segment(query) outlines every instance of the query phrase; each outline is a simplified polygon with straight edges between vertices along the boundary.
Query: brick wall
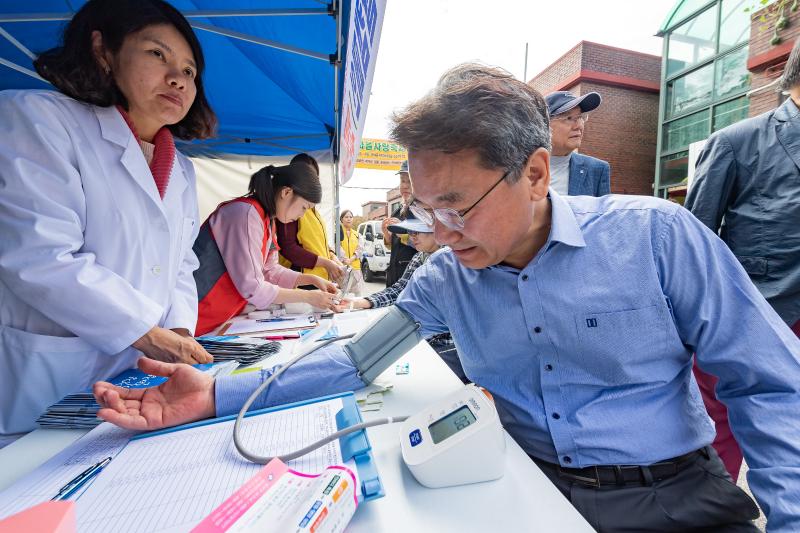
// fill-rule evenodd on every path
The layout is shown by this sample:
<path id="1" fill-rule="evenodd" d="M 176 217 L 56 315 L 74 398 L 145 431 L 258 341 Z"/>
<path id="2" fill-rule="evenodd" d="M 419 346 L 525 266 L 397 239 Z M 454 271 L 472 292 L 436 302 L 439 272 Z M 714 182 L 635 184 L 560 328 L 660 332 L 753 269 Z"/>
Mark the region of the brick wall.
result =
<path id="1" fill-rule="evenodd" d="M 555 88 L 564 80 L 573 78 L 578 74 L 581 69 L 581 59 L 584 42 L 580 42 L 561 57 L 528 82 L 532 87 L 544 95 L 555 90 L 565 90 L 567 89 Z"/>
<path id="2" fill-rule="evenodd" d="M 544 94 L 557 90 L 567 90 L 580 95 L 594 90 L 603 96 L 603 104 L 593 112 L 586 127 L 580 152 L 608 161 L 611 166 L 611 191 L 617 193 L 652 195 L 656 154 L 658 122 L 658 88 L 660 84 L 661 57 L 655 56 L 589 42 L 583 41 L 530 80 L 529 84 Z"/>
<path id="3" fill-rule="evenodd" d="M 595 90 L 603 96 L 603 103 L 591 114 L 584 131 L 584 137 L 579 152 L 608 161 L 611 166 L 611 188 L 613 193 L 653 195 L 652 185 L 654 177 L 658 121 L 658 94 L 642 92 L 590 83 L 580 83 L 573 92 L 584 94 Z"/>
<path id="4" fill-rule="evenodd" d="M 784 64 L 796 39 L 800 38 L 800 10 L 792 12 L 787 8 L 785 12 L 789 19 L 789 25 L 778 33 L 782 40 L 778 45 L 769 44 L 773 34 L 774 23 L 776 19 L 774 15 L 777 5 L 773 5 L 752 14 L 748 66 L 752 73 L 751 88 L 755 89 L 765 86 L 781 76 Z M 749 116 L 753 117 L 773 109 L 781 103 L 781 96 L 772 86 L 751 94 L 750 99 Z M 767 15 L 767 23 L 763 22 L 759 19 L 763 13 Z"/>

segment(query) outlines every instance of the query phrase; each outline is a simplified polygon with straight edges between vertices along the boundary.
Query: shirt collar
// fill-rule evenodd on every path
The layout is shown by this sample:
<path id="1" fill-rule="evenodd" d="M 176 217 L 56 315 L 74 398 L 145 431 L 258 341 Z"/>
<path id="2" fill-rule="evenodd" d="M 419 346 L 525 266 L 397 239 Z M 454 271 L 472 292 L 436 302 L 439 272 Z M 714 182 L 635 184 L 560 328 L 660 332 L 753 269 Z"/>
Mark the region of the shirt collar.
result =
<path id="1" fill-rule="evenodd" d="M 551 230 L 546 247 L 548 247 L 554 242 L 560 242 L 569 246 L 580 247 L 586 246 L 580 227 L 570 206 L 562 196 L 550 188 L 549 191 L 549 196 L 551 204 Z"/>

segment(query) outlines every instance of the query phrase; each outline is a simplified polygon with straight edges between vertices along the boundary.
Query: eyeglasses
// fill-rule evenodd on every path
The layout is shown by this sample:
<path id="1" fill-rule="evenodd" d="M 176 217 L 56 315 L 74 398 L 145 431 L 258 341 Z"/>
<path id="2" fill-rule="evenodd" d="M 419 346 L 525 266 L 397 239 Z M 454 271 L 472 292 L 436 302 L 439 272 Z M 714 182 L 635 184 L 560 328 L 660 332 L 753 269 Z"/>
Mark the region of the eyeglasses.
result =
<path id="1" fill-rule="evenodd" d="M 551 117 L 551 122 L 559 122 L 557 121 L 566 122 L 575 125 L 579 122 L 584 123 L 588 122 L 589 118 L 589 113 L 582 113 L 582 114 L 570 117 L 566 116 L 558 115 L 554 117 Z"/>
<path id="2" fill-rule="evenodd" d="M 464 210 L 460 211 L 450 208 L 438 208 L 430 210 L 422 207 L 415 201 L 410 204 L 409 208 L 414 215 L 421 221 L 430 226 L 434 226 L 434 217 L 451 230 L 463 230 L 465 223 L 463 218 L 487 196 L 503 181 L 507 178 L 511 171 L 507 170 L 502 176 L 494 185 L 475 202 L 469 207 Z"/>

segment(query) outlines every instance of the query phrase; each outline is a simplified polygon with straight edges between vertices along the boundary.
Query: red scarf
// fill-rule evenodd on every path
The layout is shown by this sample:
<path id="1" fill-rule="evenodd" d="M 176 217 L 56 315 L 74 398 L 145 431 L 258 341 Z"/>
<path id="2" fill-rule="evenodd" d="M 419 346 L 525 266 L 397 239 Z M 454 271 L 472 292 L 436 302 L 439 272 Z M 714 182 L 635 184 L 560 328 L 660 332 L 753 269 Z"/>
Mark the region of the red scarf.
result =
<path id="1" fill-rule="evenodd" d="M 154 150 L 152 161 L 149 165 L 152 174 L 160 196 L 163 200 L 168 185 L 172 167 L 174 163 L 175 155 L 175 146 L 173 137 L 170 131 L 167 127 L 162 127 L 153 138 Z M 123 108 L 117 104 L 117 109 L 136 138 L 137 142 L 141 141 L 130 118 Z"/>

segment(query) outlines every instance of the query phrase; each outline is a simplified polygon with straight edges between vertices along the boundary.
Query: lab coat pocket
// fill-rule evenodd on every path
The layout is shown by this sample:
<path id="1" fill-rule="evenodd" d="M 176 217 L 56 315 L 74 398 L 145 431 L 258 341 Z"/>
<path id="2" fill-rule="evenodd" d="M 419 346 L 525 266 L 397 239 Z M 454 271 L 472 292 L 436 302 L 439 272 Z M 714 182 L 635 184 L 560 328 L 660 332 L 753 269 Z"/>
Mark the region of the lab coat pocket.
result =
<path id="1" fill-rule="evenodd" d="M 47 407 L 69 394 L 85 388 L 91 383 L 93 366 L 100 352 L 79 337 L 58 337 L 36 334 L 0 325 L 0 352 L 4 360 L 4 368 L 0 376 L 0 434 L 25 432 L 36 428 L 35 420 Z"/>
<path id="2" fill-rule="evenodd" d="M 581 356 L 586 361 L 592 361 L 584 367 L 604 384 L 629 384 L 633 382 L 646 382 L 652 380 L 651 365 L 659 364 L 658 359 L 663 357 L 666 338 L 669 312 L 665 305 L 652 305 L 646 307 L 624 310 L 588 312 L 576 314 L 575 319 Z"/>

